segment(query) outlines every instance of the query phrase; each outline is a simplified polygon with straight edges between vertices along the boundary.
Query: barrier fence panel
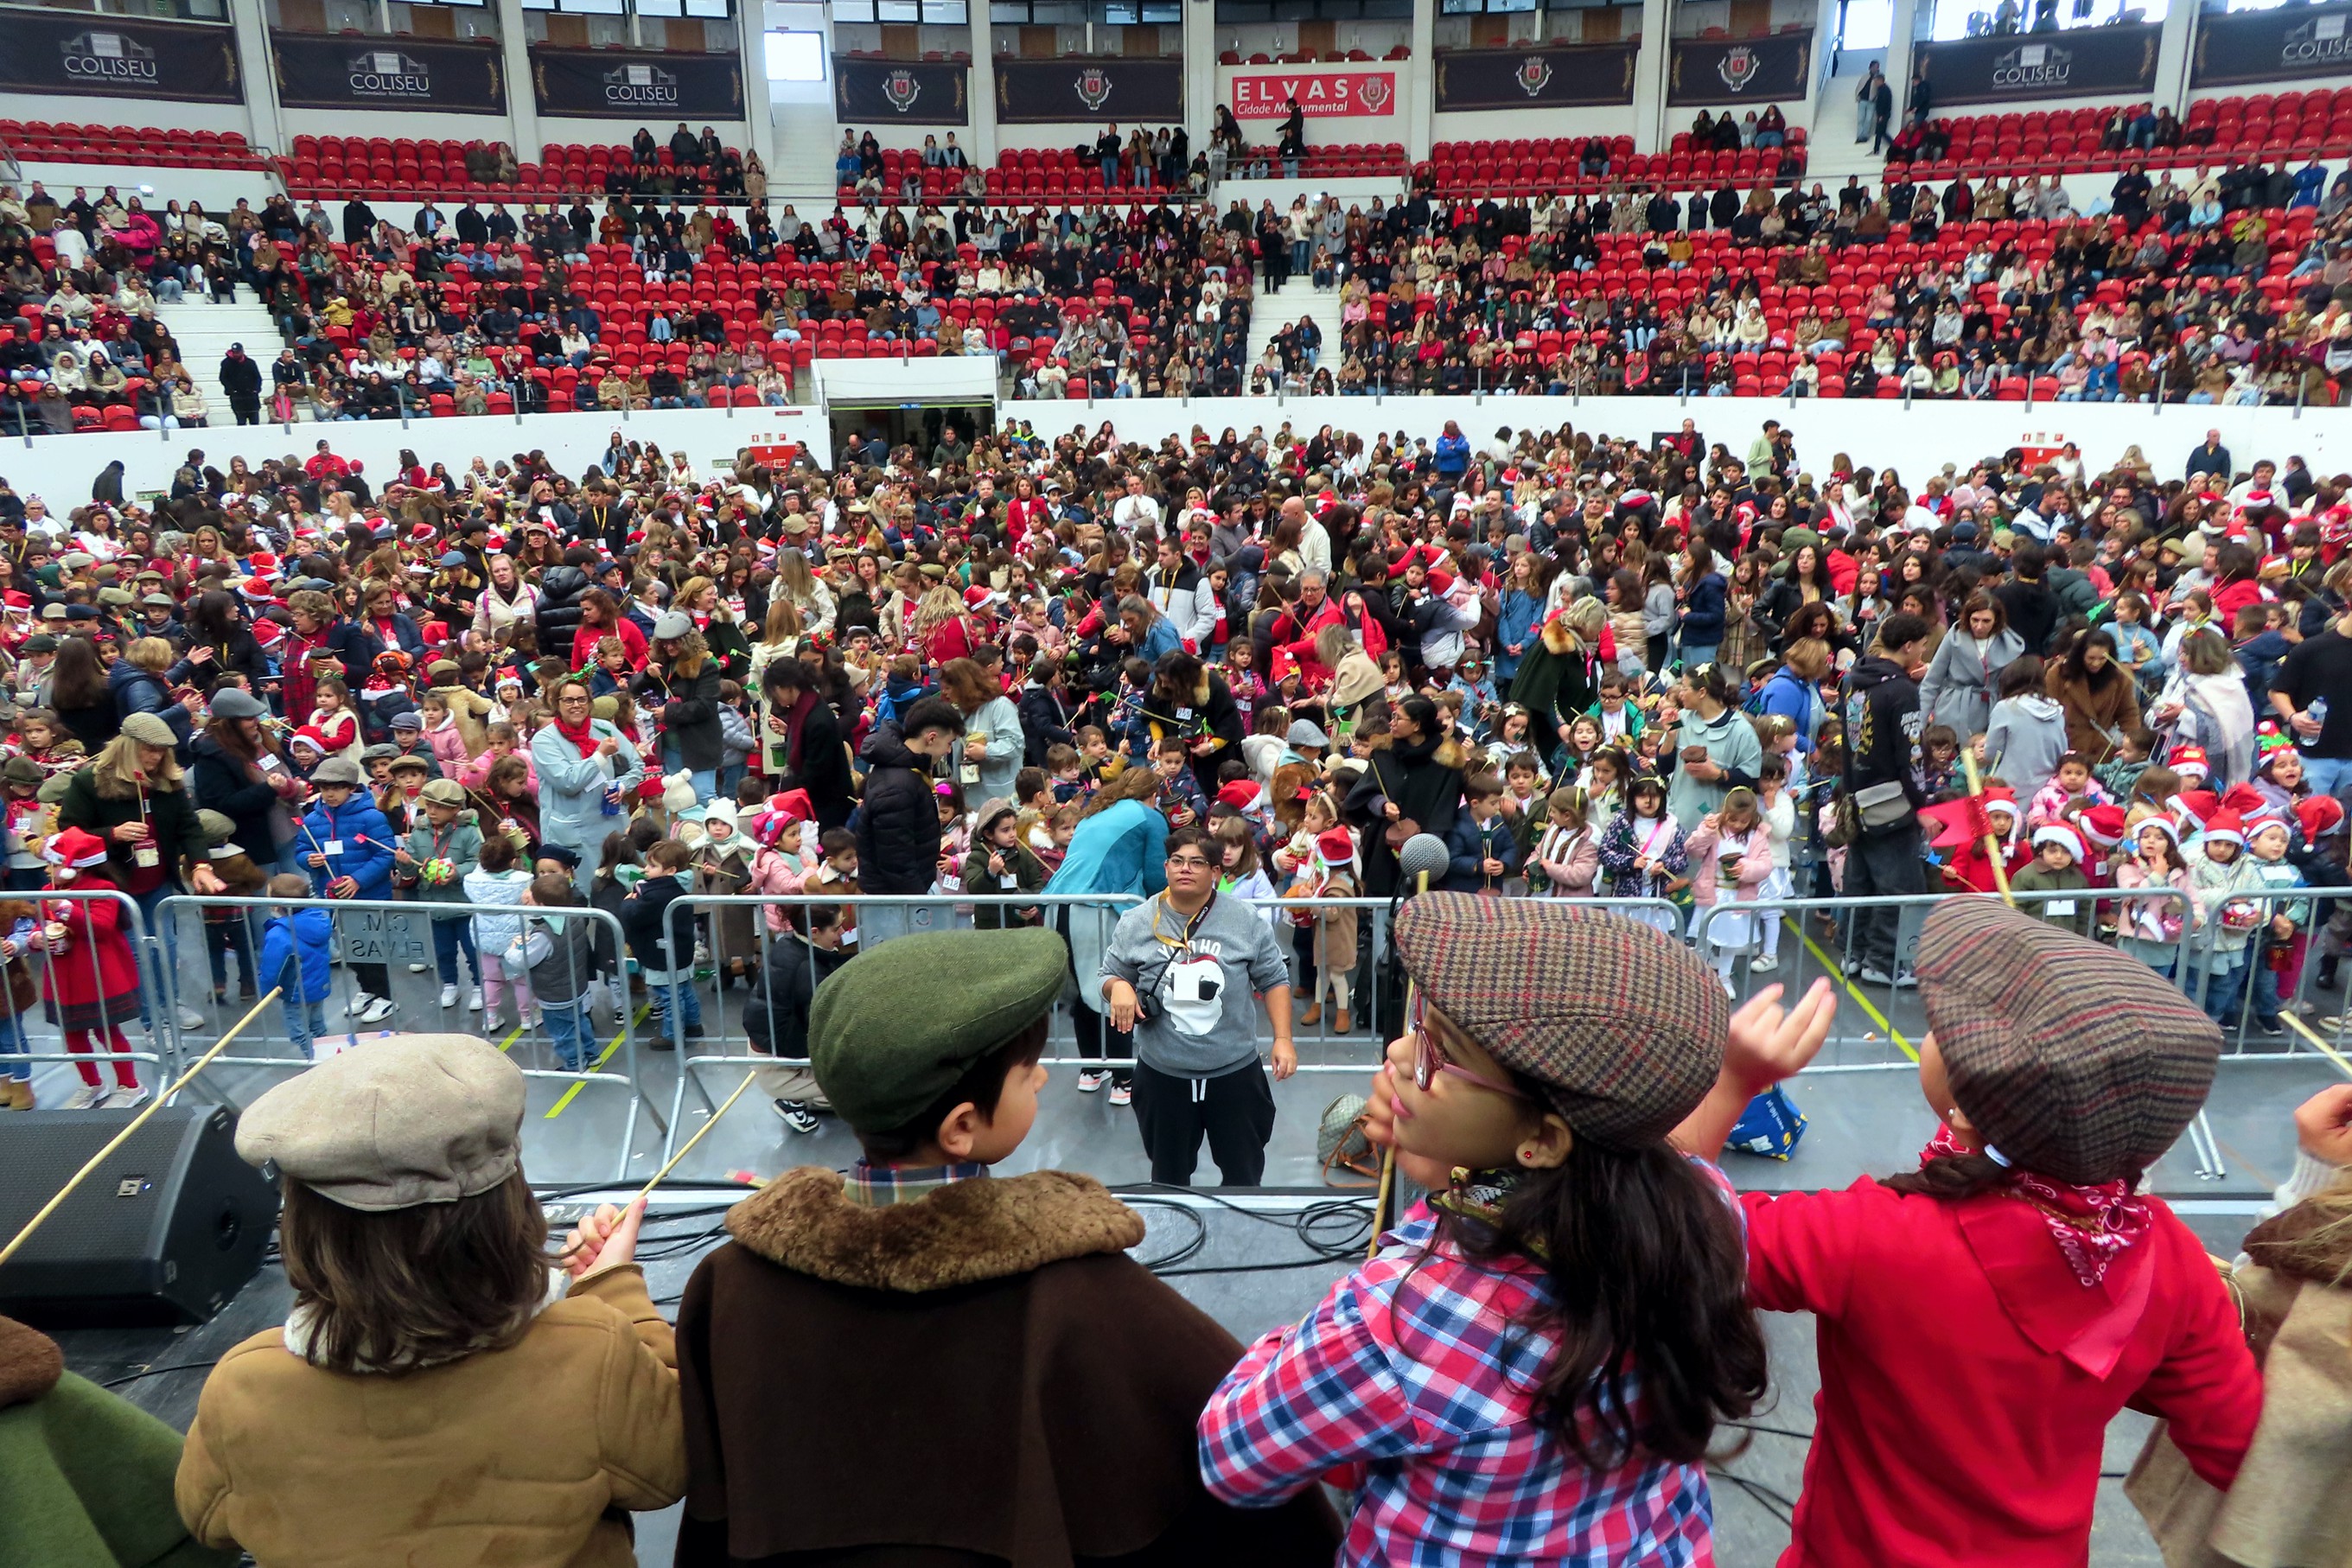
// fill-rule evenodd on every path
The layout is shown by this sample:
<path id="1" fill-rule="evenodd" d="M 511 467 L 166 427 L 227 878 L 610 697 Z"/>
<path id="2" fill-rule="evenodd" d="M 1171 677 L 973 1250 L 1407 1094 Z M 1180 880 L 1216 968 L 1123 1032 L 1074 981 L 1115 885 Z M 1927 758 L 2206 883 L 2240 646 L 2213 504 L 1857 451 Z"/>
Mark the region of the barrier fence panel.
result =
<path id="1" fill-rule="evenodd" d="M 244 1031 L 194 1089 L 231 1105 L 251 1099 L 215 1079 L 221 1068 L 273 1075 L 299 1072 L 317 1059 L 391 1032 L 483 1034 L 482 1015 L 399 1004 L 387 1018 L 362 1024 L 350 1010 L 360 991 L 390 996 L 394 972 L 423 963 L 432 987 L 437 941 L 455 942 L 456 929 L 472 921 L 469 936 L 488 921 L 493 935 L 546 935 L 546 978 L 574 1000 L 560 1006 L 535 995 L 537 1021 L 522 1019 L 505 1036 L 483 1035 L 516 1059 L 527 1079 L 557 1086 L 559 1108 L 586 1090 L 625 1089 L 628 1106 L 611 1175 L 625 1179 L 640 1112 L 650 1114 L 667 1131 L 663 1110 L 642 1087 L 633 1016 L 620 959 L 629 951 L 620 923 L 611 912 L 582 905 L 553 910 L 417 900 L 244 898 L 175 895 L 159 904 L 158 924 L 192 911 L 204 924 L 205 960 L 182 942 L 178 963 L 166 969 L 168 1004 L 207 1013 L 203 1036 L 226 1029 L 251 1006 L 233 994 L 215 996 L 213 961 L 235 952 L 254 994 L 281 984 L 286 994 Z M 269 916 L 321 910 L 332 918 L 332 966 L 324 1000 L 299 1003 L 298 963 L 282 975 L 261 975 L 257 965 Z M 612 981 L 616 1026 L 608 1032 L 581 998 L 599 973 Z M 537 1183 L 564 1179 L 544 1169 L 554 1152 L 530 1141 L 535 1115 L 526 1118 L 526 1154 Z M 604 1179 L 601 1168 L 569 1179 Z"/>
<path id="2" fill-rule="evenodd" d="M 1691 940 L 1739 996 L 1778 981 L 1792 999 L 1805 984 L 1807 961 L 1844 988 L 1835 1026 L 1809 1073 L 1907 1070 L 1917 1059 L 1916 1038 L 1923 1031 L 1911 970 L 1919 925 L 1929 910 L 1956 897 L 1991 896 L 1942 893 L 1875 898 L 1782 899 L 1723 901 L 1692 910 Z M 2126 900 L 2109 889 L 2015 893 L 2018 908 L 2058 921 L 2081 921 L 2095 933 L 2124 914 L 2126 903 L 2185 921 L 2192 900 L 2172 888 L 2135 890 Z M 1857 954 L 1867 921 L 1892 924 L 1896 984 L 1891 987 L 1863 980 Z M 1769 921 L 1778 928 L 1779 967 L 1763 973 L 1753 969 Z M 2189 934 L 2184 929 L 2152 945 L 2174 955 L 2170 970 L 2153 964 L 2160 973 L 2178 973 Z M 1736 982 L 1743 972 L 1748 983 L 1743 990 Z"/>
<path id="3" fill-rule="evenodd" d="M 42 1108 L 59 1109 L 93 1077 L 106 1092 L 126 1088 L 126 1076 L 150 1096 L 166 1085 L 181 1063 L 166 995 L 153 982 L 166 971 L 138 902 L 129 894 L 111 889 L 21 890 L 10 895 L 24 907 L 0 925 L 0 1077 L 30 1084 Z M 120 955 L 110 962 L 106 948 L 118 940 Z"/>
<path id="4" fill-rule="evenodd" d="M 740 1016 L 730 1020 L 723 1002 L 739 957 L 757 956 L 749 973 L 768 976 L 781 942 L 793 944 L 782 961 L 804 964 L 812 990 L 820 961 L 811 945 L 778 924 L 806 930 L 805 910 L 825 905 L 844 910 L 860 933 L 852 951 L 864 952 L 908 931 L 969 929 L 990 910 L 1033 911 L 1060 930 L 1072 947 L 1072 973 L 1062 1000 L 1094 1016 L 1087 1021 L 1056 1008 L 1044 1065 L 1085 1070 L 1132 1068 L 1135 1058 L 1118 1053 L 1095 998 L 1100 952 L 1119 915 L 1145 900 L 1133 895 L 971 894 L 953 896 L 864 894 L 835 900 L 814 897 L 691 896 L 677 902 L 695 910 L 702 948 L 693 978 L 650 986 L 665 994 L 663 1017 L 674 1009 L 700 1021 L 699 1036 L 689 1026 L 678 1037 L 682 1051 L 669 1125 L 671 1146 L 685 1136 L 688 1093 L 709 1113 L 734 1085 L 715 1093 L 699 1079 L 710 1068 L 772 1072 L 767 1085 L 793 1087 L 793 1072 L 807 1067 L 806 1056 L 772 1056 L 758 1048 L 758 1041 L 777 1039 L 777 1007 L 764 979 L 748 991 Z M 1246 900 L 1267 919 L 1293 972 L 1295 998 L 1302 998 L 1294 915 L 1355 913 L 1359 930 L 1349 965 L 1350 1031 L 1338 1034 L 1330 1005 L 1314 1027 L 1293 1027 L 1302 1074 L 1365 1075 L 1378 1064 L 1389 1038 L 1402 1026 L 1392 1003 L 1402 994 L 1402 977 L 1391 973 L 1387 934 L 1392 900 L 1355 898 Z M 1587 900 L 1645 921 L 1680 936 L 1681 912 L 1664 900 Z M 1103 1055 L 1066 1054 L 1088 1027 L 1102 1042 Z"/>

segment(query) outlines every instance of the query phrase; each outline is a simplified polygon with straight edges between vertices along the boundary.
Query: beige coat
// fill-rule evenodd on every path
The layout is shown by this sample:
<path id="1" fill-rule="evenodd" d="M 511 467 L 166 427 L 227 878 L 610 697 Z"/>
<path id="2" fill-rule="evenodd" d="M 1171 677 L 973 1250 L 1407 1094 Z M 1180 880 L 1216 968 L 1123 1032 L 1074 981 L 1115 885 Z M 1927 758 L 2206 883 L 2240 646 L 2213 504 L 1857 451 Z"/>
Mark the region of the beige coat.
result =
<path id="1" fill-rule="evenodd" d="M 281 1329 L 254 1336 L 227 1353 L 205 1384 L 175 1484 L 180 1512 L 197 1540 L 213 1547 L 243 1546 L 262 1568 L 457 1568 L 495 1563 L 505 1568 L 632 1568 L 636 1561 L 622 1510 L 659 1510 L 683 1495 L 687 1473 L 672 1331 L 652 1305 L 637 1265 L 607 1270 L 546 1309 L 515 1344 L 407 1374 L 341 1373 L 315 1368 L 287 1349 Z"/>
<path id="2" fill-rule="evenodd" d="M 2169 1568 L 2352 1568 L 2352 1505 L 2346 1502 L 2347 1481 L 2352 1481 L 2352 1289 L 2304 1281 L 2273 1268 L 2248 1265 L 2233 1274 L 2250 1333 L 2263 1369 L 2264 1405 L 2255 1434 L 2231 1490 L 2224 1495 L 2193 1474 L 2162 1424 L 2152 1432 L 2126 1483 L 2126 1493 L 2146 1520 Z"/>

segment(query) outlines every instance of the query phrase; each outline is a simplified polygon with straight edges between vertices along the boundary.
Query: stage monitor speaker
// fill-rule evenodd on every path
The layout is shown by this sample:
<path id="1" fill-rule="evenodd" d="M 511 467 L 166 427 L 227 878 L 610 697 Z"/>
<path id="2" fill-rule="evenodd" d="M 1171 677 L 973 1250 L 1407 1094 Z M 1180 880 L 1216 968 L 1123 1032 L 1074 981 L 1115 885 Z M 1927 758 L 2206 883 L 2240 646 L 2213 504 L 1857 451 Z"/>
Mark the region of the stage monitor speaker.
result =
<path id="1" fill-rule="evenodd" d="M 44 1327 L 69 1328 L 202 1321 L 215 1314 L 257 1273 L 279 1209 L 277 1186 L 238 1157 L 234 1147 L 235 1113 L 223 1107 L 176 1106 L 161 1109 L 82 1184 L 0 1270 L 0 1312 Z M 69 1177 L 131 1120 L 131 1113 L 95 1110 L 21 1113 L 0 1120 L 0 1245 L 14 1237 Z"/>

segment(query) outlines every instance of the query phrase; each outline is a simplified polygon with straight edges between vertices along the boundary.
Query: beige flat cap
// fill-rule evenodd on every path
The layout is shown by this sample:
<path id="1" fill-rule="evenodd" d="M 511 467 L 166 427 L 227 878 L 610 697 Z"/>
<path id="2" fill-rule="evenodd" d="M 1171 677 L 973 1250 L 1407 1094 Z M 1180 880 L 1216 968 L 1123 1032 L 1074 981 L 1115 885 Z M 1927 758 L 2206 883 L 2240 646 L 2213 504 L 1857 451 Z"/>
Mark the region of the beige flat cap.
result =
<path id="1" fill-rule="evenodd" d="M 268 1090 L 241 1117 L 236 1137 L 238 1154 L 255 1166 L 268 1165 L 334 1202 L 365 1212 L 380 1212 L 457 1200 L 491 1191 L 520 1167 L 519 1131 L 525 1106 L 525 1078 L 515 1063 L 481 1038 L 456 1034 L 405 1034 L 365 1041 Z"/>

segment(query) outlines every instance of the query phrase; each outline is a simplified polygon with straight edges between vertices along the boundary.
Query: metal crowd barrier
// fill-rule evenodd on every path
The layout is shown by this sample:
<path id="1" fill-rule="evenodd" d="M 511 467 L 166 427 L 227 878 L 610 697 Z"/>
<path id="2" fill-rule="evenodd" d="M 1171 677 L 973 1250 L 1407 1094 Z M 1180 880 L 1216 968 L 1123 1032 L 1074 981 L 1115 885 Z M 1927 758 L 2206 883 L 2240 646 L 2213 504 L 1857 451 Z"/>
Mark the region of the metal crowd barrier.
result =
<path id="1" fill-rule="evenodd" d="M 706 1114 L 719 1101 L 699 1079 L 706 1070 L 806 1067 L 806 1057 L 778 1057 L 754 1052 L 742 1016 L 730 1022 L 723 1004 L 731 958 L 757 959 L 753 973 L 765 973 L 779 936 L 755 913 L 747 951 L 741 922 L 726 918 L 733 910 L 793 911 L 824 904 L 858 912 L 859 952 L 899 933 L 876 937 L 874 926 L 899 924 L 893 913 L 906 911 L 905 925 L 922 930 L 970 929 L 974 912 L 983 909 L 1034 910 L 1057 925 L 1066 918 L 1073 936 L 1073 977 L 1063 1001 L 1101 1011 L 1080 998 L 1093 995 L 1094 974 L 1076 968 L 1098 946 L 1082 928 L 1088 918 L 1108 924 L 1144 900 L 1134 895 L 976 893 L 953 895 L 857 895 L 841 898 L 690 895 L 672 906 L 691 908 L 704 923 L 705 954 L 694 981 L 704 1035 L 682 1040 L 678 1077 L 667 1125 L 672 1146 L 683 1134 L 690 1092 Z M 1363 1075 L 1372 1070 L 1401 1022 L 1382 1012 L 1391 900 L 1353 898 L 1244 900 L 1272 923 L 1296 984 L 1297 951 L 1289 915 L 1351 908 L 1359 913 L 1358 946 L 1349 967 L 1352 1029 L 1344 1036 L 1331 1028 L 1331 1008 L 1315 1028 L 1294 1028 L 1301 1074 Z M 1132 1056 L 1084 1057 L 1075 1054 L 1072 1023 L 1057 1007 L 1044 1065 L 1082 1070 L 1132 1068 Z M 1681 911 L 1665 900 L 1612 900 L 1596 901 L 1681 935 Z M 744 1016 L 770 999 L 762 984 L 755 999 L 745 1000 Z M 802 943 L 814 974 L 814 955 Z"/>
<path id="2" fill-rule="evenodd" d="M 333 971 L 329 997 L 320 1005 L 327 1024 L 306 1056 L 288 1026 L 287 1000 L 268 1009 L 189 1090 L 234 1106 L 245 1100 L 218 1071 L 225 1068 L 274 1075 L 299 1072 L 336 1049 L 363 1047 L 368 1040 L 388 1032 L 483 1034 L 484 1016 L 461 1008 L 445 1012 L 397 1002 L 391 1016 L 363 1025 L 343 1009 L 358 987 L 352 965 L 380 963 L 395 973 L 423 963 L 425 984 L 438 989 L 433 927 L 438 917 L 453 923 L 483 913 L 537 921 L 550 915 L 584 922 L 605 937 L 617 965 L 610 974 L 619 1017 L 617 1032 L 608 1036 L 583 1016 L 583 1059 L 577 1070 L 562 1067 L 546 1024 L 520 1023 L 494 1045 L 517 1057 L 525 1079 L 559 1086 L 562 1104 L 585 1090 L 625 1089 L 630 1100 L 612 1175 L 625 1178 L 641 1109 L 667 1131 L 663 1110 L 643 1088 L 624 958 L 629 950 L 618 921 L 611 912 L 584 905 L 541 911 L 521 906 L 488 906 L 421 900 L 247 898 L 173 895 L 158 905 L 159 926 L 191 910 L 205 923 L 205 952 L 234 941 L 226 929 L 232 921 L 244 928 L 243 978 L 258 994 L 276 982 L 255 973 L 266 916 L 323 910 L 334 917 Z M 234 993 L 214 1001 L 207 961 L 183 942 L 176 965 L 157 967 L 168 979 L 169 1004 L 206 1013 L 207 1027 L 188 1033 L 215 1038 L 251 1007 Z M 525 1152 L 536 1181 L 566 1179 L 545 1169 L 527 1141 Z M 587 976 L 574 978 L 575 997 Z M 527 1131 L 543 1116 L 527 1116 Z M 601 1169 L 579 1179 L 602 1179 Z"/>
<path id="3" fill-rule="evenodd" d="M 114 1061 L 143 1065 L 142 1086 L 151 1095 L 164 1087 L 182 1063 L 166 986 L 157 984 L 168 972 L 157 933 L 151 932 L 139 904 L 130 894 L 110 888 L 84 889 L 34 889 L 0 892 L 0 901 L 16 900 L 29 905 L 29 912 L 0 923 L 0 939 L 10 943 L 14 952 L 0 966 L 0 1077 L 30 1077 L 43 1109 L 57 1109 L 72 1091 L 63 1084 L 80 1082 L 77 1062 L 88 1061 L 99 1068 L 100 1087 L 111 1090 L 117 1084 Z M 71 936 L 63 953 L 47 953 L 37 941 L 60 903 L 110 906 L 135 965 L 136 1005 L 120 1016 L 101 1005 L 99 1022 L 120 1030 L 131 1049 L 117 1053 L 94 1037 L 90 1054 L 78 1057 L 67 1049 L 66 1031 L 52 1020 L 53 981 L 60 974 L 87 975 L 93 995 L 103 996 L 99 952 L 92 942 Z M 20 964 L 32 985 L 33 1003 L 21 1010 L 16 1005 L 13 981 Z"/>

